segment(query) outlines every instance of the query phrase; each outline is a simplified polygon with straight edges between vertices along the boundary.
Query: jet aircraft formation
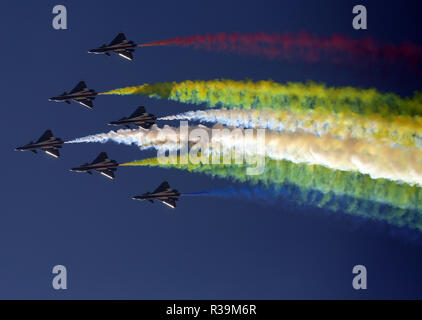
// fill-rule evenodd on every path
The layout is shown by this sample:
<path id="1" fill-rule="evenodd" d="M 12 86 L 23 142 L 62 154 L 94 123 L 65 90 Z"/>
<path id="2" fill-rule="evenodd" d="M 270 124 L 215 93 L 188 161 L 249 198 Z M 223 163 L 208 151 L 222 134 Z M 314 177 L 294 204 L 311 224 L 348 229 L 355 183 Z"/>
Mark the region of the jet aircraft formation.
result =
<path id="1" fill-rule="evenodd" d="M 60 158 L 59 150 L 65 142 L 59 138 L 54 137 L 51 129 L 47 129 L 36 142 L 32 141 L 25 145 L 15 149 L 15 151 L 31 151 L 35 153 L 42 151 L 55 158 Z M 50 97 L 48 101 L 63 102 L 70 104 L 72 100 L 90 109 L 94 108 L 93 102 L 98 94 L 95 90 L 89 89 L 84 81 L 80 81 L 68 94 L 65 90 L 61 95 Z M 115 179 L 115 172 L 120 163 L 109 158 L 106 152 L 102 152 L 91 162 L 69 169 L 74 172 L 86 172 L 90 174 L 95 171 L 111 179 Z M 124 58 L 132 61 L 134 49 L 138 46 L 132 41 L 128 41 L 123 33 L 119 33 L 110 43 L 109 45 L 105 44 L 95 49 L 89 50 L 88 53 L 97 54 L 104 54 L 108 56 L 113 52 Z M 170 187 L 167 181 L 163 181 L 155 191 L 132 197 L 133 200 L 147 200 L 152 203 L 156 200 L 172 208 L 176 208 L 176 202 L 182 194 Z M 128 117 L 124 117 L 119 120 L 109 122 L 108 125 L 117 126 L 123 126 L 130 129 L 133 126 L 148 129 L 156 122 L 157 117 L 147 112 L 144 106 L 140 106 Z"/>

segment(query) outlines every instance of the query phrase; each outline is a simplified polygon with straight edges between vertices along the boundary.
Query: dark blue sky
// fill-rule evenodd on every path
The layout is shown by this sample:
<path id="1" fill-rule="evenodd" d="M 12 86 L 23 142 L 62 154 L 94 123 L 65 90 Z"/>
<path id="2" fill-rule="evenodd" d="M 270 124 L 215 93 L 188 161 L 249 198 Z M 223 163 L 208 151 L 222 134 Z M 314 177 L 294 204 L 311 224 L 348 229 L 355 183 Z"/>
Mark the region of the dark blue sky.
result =
<path id="1" fill-rule="evenodd" d="M 240 199 L 199 198 L 191 197 L 179 201 L 177 210 L 173 211 L 164 206 L 132 201 L 130 196 L 150 190 L 166 179 L 180 191 L 196 191 L 227 186 L 230 182 L 174 170 L 138 168 L 119 168 L 115 182 L 101 176 L 72 173 L 69 168 L 92 160 L 101 151 L 107 151 L 111 158 L 121 162 L 144 158 L 153 154 L 115 143 L 64 146 L 61 159 L 57 160 L 42 154 L 12 152 L 14 148 L 39 137 L 46 128 L 51 128 L 57 136 L 67 139 L 110 130 L 106 123 L 129 114 L 141 103 L 158 116 L 191 110 L 192 106 L 135 96 L 123 97 L 97 97 L 93 111 L 73 103 L 69 105 L 50 102 L 46 98 L 70 89 L 81 79 L 98 91 L 147 82 L 194 79 L 232 78 L 273 79 L 280 82 L 314 80 L 333 85 L 373 87 L 406 95 L 421 87 L 414 76 L 404 73 L 373 74 L 364 69 L 338 68 L 326 64 L 310 65 L 182 48 L 156 47 L 137 49 L 134 63 L 114 57 L 88 55 L 87 50 L 110 40 L 120 31 L 136 42 L 145 42 L 195 34 L 226 32 L 278 32 L 307 30 L 323 35 L 339 33 L 358 38 L 369 35 L 381 41 L 398 43 L 405 39 L 421 44 L 420 8 L 412 1 L 230 1 L 208 1 L 98 1 L 53 1 L 1 2 L 1 76 L 3 124 L 0 128 L 2 160 L 0 230 L 0 298 L 113 298 L 168 299 L 235 298 L 239 299 L 322 298 L 422 298 L 422 247 L 415 242 L 393 236 L 394 230 L 375 222 L 358 220 L 285 201 L 269 204 Z M 68 291 L 54 291 L 51 285 L 51 268 L 58 264 L 66 265 L 68 272 Z M 369 13 L 367 31 L 352 30 L 352 6 L 365 3 Z M 368 268 L 368 291 L 358 291 L 352 289 L 352 267 L 362 263 Z M 57 31 L 52 28 L 52 9 L 55 4 L 65 4 L 68 11 L 68 30 Z"/>

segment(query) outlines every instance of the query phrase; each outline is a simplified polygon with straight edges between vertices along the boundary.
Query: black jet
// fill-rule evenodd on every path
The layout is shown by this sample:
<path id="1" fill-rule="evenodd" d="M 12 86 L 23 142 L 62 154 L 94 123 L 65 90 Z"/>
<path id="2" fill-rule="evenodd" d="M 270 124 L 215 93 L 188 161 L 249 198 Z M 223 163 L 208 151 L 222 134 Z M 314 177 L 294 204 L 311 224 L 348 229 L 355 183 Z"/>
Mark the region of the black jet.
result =
<path id="1" fill-rule="evenodd" d="M 55 138 L 51 130 L 47 129 L 41 137 L 35 142 L 32 141 L 25 145 L 21 147 L 17 147 L 14 151 L 26 151 L 28 150 L 37 153 L 38 149 L 43 151 L 48 154 L 56 158 L 60 156 L 58 148 L 61 148 L 64 142 L 59 138 Z"/>
<path id="2" fill-rule="evenodd" d="M 92 170 L 94 170 L 107 177 L 111 179 L 115 179 L 114 173 L 117 169 L 116 168 L 120 165 L 114 160 L 110 160 L 107 155 L 106 152 L 101 152 L 97 157 L 91 164 L 87 163 L 78 167 L 70 169 L 71 171 L 76 172 L 87 172 L 88 174 L 92 174 Z"/>
<path id="3" fill-rule="evenodd" d="M 156 118 L 157 119 L 154 115 L 147 113 L 144 106 L 139 106 L 129 117 L 125 117 L 119 120 L 108 123 L 108 125 L 123 126 L 130 128 L 131 123 L 132 124 L 145 129 L 149 129 L 155 122 Z"/>
<path id="4" fill-rule="evenodd" d="M 97 93 L 92 89 L 88 89 L 84 81 L 80 81 L 74 89 L 68 93 L 66 91 L 62 94 L 60 96 L 54 97 L 49 98 L 50 101 L 61 102 L 65 102 L 69 104 L 71 100 L 72 100 L 90 109 L 94 107 L 92 100 L 94 100 L 98 93 Z"/>
<path id="5" fill-rule="evenodd" d="M 124 58 L 129 60 L 133 60 L 133 56 L 132 54 L 137 46 L 133 41 L 128 41 L 123 33 L 119 33 L 111 42 L 109 45 L 105 44 L 98 48 L 94 49 L 88 51 L 88 53 L 99 54 L 104 54 L 110 57 L 110 53 L 113 52 Z"/>
<path id="6" fill-rule="evenodd" d="M 174 209 L 176 206 L 176 201 L 178 201 L 181 194 L 177 190 L 173 189 L 171 189 L 167 181 L 165 181 L 153 192 L 148 192 L 144 194 L 137 196 L 132 197 L 133 200 L 142 200 L 140 201 L 146 200 L 151 201 L 149 202 L 154 203 L 153 199 L 154 200 L 157 200 Z"/>

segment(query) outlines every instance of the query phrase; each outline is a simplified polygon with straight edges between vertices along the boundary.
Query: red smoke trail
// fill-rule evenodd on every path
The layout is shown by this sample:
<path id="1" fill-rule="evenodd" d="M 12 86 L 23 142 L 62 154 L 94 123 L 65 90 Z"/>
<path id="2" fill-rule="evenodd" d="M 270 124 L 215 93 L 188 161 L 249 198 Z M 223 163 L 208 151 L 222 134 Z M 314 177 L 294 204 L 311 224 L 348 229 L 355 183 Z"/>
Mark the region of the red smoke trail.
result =
<path id="1" fill-rule="evenodd" d="M 241 54 L 264 56 L 270 58 L 292 59 L 298 57 L 303 58 L 309 62 L 315 62 L 326 56 L 334 58 L 336 63 L 343 60 L 364 58 L 368 62 L 394 62 L 403 61 L 412 64 L 417 64 L 422 62 L 422 46 L 407 42 L 398 45 L 390 44 L 382 44 L 371 38 L 367 38 L 359 40 L 344 36 L 335 34 L 328 37 L 323 37 L 303 32 L 300 33 L 271 34 L 261 33 L 248 34 L 230 33 L 221 33 L 214 35 L 209 34 L 175 38 L 166 40 L 140 44 L 141 47 L 148 46 L 165 46 L 170 45 L 188 47 L 192 47 L 199 49 L 233 52 Z"/>

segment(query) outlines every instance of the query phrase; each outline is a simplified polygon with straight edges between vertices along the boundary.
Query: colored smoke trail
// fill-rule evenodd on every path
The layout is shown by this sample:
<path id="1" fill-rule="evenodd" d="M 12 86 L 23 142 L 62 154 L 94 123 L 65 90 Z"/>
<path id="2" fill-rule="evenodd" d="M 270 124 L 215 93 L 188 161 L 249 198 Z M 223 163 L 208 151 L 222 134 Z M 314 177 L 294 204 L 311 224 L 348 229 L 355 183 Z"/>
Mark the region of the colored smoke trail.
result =
<path id="1" fill-rule="evenodd" d="M 145 129 L 141 127 L 137 129 L 120 129 L 116 131 L 110 131 L 107 133 L 101 133 L 87 136 L 67 141 L 65 143 L 69 144 L 82 143 L 105 143 L 109 141 L 113 141 L 120 144 L 130 145 L 134 145 L 138 146 L 142 149 L 157 148 L 161 145 L 170 144 L 177 146 L 180 141 L 180 136 L 184 136 L 180 133 L 179 128 L 170 127 L 166 125 L 162 128 L 158 128 L 157 125 L 153 125 L 150 129 Z M 206 128 L 202 126 L 189 128 L 192 130 L 196 128 Z"/>
<path id="2" fill-rule="evenodd" d="M 391 224 L 398 226 L 405 226 L 422 231 L 422 188 L 405 184 L 400 184 L 384 179 L 372 179 L 368 176 L 355 172 L 344 172 L 330 169 L 320 166 L 310 166 L 303 164 L 297 164 L 287 161 L 279 161 L 267 159 L 264 173 L 260 175 L 246 175 L 244 166 L 233 164 L 181 164 L 177 157 L 166 164 L 158 158 L 151 158 L 122 164 L 122 166 L 139 166 L 171 168 L 206 174 L 212 176 L 255 185 L 262 185 L 272 190 L 266 191 L 277 195 L 284 195 L 289 199 L 295 199 L 300 202 L 336 211 L 340 210 L 353 215 L 359 215 L 373 219 L 386 221 Z"/>
<path id="3" fill-rule="evenodd" d="M 250 158 L 255 156 L 262 157 L 268 157 L 275 160 L 286 160 L 296 163 L 302 163 L 312 165 L 320 165 L 332 169 L 344 171 L 356 171 L 368 175 L 374 179 L 382 178 L 409 184 L 416 184 L 422 186 L 422 150 L 395 148 L 362 140 L 350 139 L 337 139 L 329 135 L 317 136 L 303 132 L 287 133 L 281 133 L 273 131 L 266 131 L 264 137 L 253 130 L 246 131 L 240 127 L 230 131 L 227 127 L 225 132 L 221 126 L 215 126 L 214 128 L 196 127 L 187 128 L 185 133 L 180 135 L 181 129 L 165 126 L 162 130 L 155 126 L 150 130 L 143 129 L 111 131 L 105 134 L 99 134 L 73 140 L 66 143 L 97 142 L 104 142 L 110 140 L 128 145 L 134 144 L 143 149 L 150 148 L 155 148 L 159 150 L 177 150 L 193 142 L 198 142 L 198 128 L 201 133 L 210 138 L 209 143 L 202 145 L 200 151 L 204 154 L 218 150 L 234 150 L 240 152 L 243 157 Z M 215 134 L 216 129 L 219 134 Z"/>
<path id="4" fill-rule="evenodd" d="M 404 125 L 400 120 L 392 119 L 389 121 L 382 119 L 376 121 L 371 117 L 366 117 L 354 114 L 345 119 L 334 114 L 322 116 L 312 111 L 300 114 L 295 114 L 287 110 L 283 110 L 277 111 L 268 109 L 256 110 L 235 109 L 219 109 L 191 111 L 176 115 L 159 118 L 158 120 L 180 120 L 197 121 L 211 123 L 218 123 L 229 126 L 248 128 L 261 128 L 283 132 L 293 132 L 302 131 L 320 136 L 325 134 L 329 134 L 337 138 L 346 139 L 344 138 L 365 139 L 372 140 L 387 144 L 395 144 L 410 147 L 422 147 L 422 118 L 418 118 L 419 121 L 410 121 Z"/>
<path id="5" fill-rule="evenodd" d="M 411 65 L 415 65 L 422 62 L 422 46 L 407 42 L 398 45 L 390 44 L 383 44 L 371 38 L 366 38 L 361 40 L 335 34 L 328 37 L 320 36 L 303 32 L 299 33 L 267 34 L 262 32 L 258 33 L 242 34 L 234 32 L 214 34 L 196 35 L 140 44 L 141 47 L 152 46 L 173 46 L 192 47 L 196 49 L 212 50 L 223 52 L 231 52 L 248 55 L 263 56 L 272 59 L 276 58 L 290 60 L 297 58 L 301 58 L 308 62 L 317 62 L 324 58 L 332 59 L 336 63 L 353 60 L 361 63 L 365 61 L 370 62 L 396 62 L 403 61 Z"/>
<path id="6" fill-rule="evenodd" d="M 346 119 L 352 114 L 358 114 L 370 117 L 375 120 L 395 118 L 402 123 L 412 123 L 416 120 L 411 117 L 417 117 L 416 121 L 420 125 L 422 113 L 422 93 L 416 91 L 413 97 L 407 97 L 403 98 L 393 93 L 382 93 L 374 89 L 360 89 L 352 87 L 327 87 L 323 84 L 309 82 L 305 84 L 299 83 L 292 83 L 282 84 L 271 81 L 237 81 L 225 79 L 217 80 L 201 81 L 163 82 L 116 89 L 99 94 L 108 95 L 112 94 L 123 95 L 131 95 L 135 94 L 144 95 L 154 98 L 161 98 L 186 103 L 216 107 L 248 109 L 272 109 L 277 111 L 286 110 L 296 113 L 306 113 L 311 110 L 324 116 L 334 114 Z"/>

